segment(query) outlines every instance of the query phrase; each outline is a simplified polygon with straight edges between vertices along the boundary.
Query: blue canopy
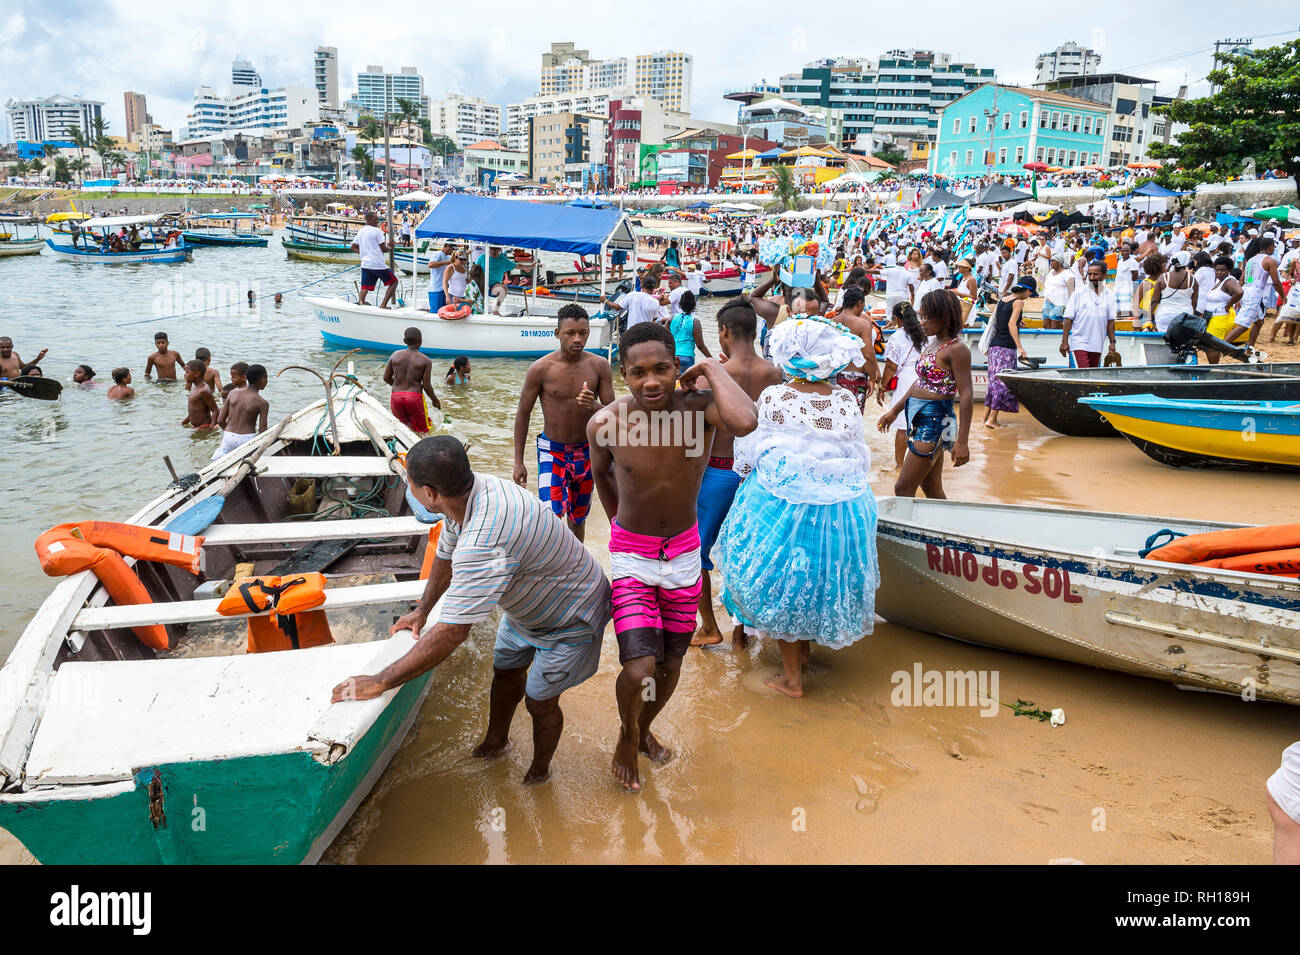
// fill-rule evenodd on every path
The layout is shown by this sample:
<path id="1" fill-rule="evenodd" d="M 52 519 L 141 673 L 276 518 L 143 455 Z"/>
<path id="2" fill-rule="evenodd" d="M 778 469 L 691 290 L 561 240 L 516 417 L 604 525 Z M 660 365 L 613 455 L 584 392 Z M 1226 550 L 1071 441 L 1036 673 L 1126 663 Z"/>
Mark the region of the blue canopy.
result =
<path id="1" fill-rule="evenodd" d="M 417 237 L 432 236 L 476 240 L 489 244 L 585 255 L 598 254 L 603 247 L 635 251 L 635 242 L 628 221 L 621 210 L 576 208 L 569 205 L 551 204 L 475 196 L 466 194 L 447 194 L 416 228 Z"/>
<path id="2" fill-rule="evenodd" d="M 1161 186 L 1154 182 L 1149 182 L 1138 187 L 1129 194 L 1134 195 L 1157 198 L 1168 198 L 1182 195 L 1185 193 L 1170 190 Z"/>
<path id="3" fill-rule="evenodd" d="M 786 151 L 780 147 L 775 147 L 773 148 L 758 154 L 754 158 L 760 159 L 775 158 L 780 156 Z"/>
<path id="4" fill-rule="evenodd" d="M 612 203 L 605 200 L 594 197 L 584 196 L 580 196 L 564 204 L 567 206 L 580 208 L 603 209 L 612 208 Z"/>
<path id="5" fill-rule="evenodd" d="M 706 210 L 711 207 L 711 203 L 703 201 L 699 201 L 684 207 L 688 210 Z"/>

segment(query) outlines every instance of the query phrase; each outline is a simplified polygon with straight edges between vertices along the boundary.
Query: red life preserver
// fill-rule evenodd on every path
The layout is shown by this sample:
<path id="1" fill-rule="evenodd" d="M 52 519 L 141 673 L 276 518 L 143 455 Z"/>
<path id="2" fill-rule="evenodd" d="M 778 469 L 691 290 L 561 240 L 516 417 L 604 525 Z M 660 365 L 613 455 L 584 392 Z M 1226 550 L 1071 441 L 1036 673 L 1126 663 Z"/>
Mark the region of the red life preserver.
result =
<path id="1" fill-rule="evenodd" d="M 444 306 L 438 310 L 438 317 L 445 320 L 459 320 L 468 317 L 471 313 L 471 307 L 467 304 L 463 304 L 458 307 L 451 305 Z"/>

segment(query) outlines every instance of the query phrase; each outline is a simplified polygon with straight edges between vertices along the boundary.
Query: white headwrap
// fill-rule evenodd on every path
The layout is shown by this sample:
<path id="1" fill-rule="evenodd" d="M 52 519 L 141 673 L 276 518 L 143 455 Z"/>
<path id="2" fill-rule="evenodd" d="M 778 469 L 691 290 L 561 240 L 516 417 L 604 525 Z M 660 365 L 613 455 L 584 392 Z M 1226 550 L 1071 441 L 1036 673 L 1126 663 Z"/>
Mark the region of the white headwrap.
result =
<path id="1" fill-rule="evenodd" d="M 789 375 L 811 381 L 828 381 L 847 366 L 862 361 L 863 340 L 840 323 L 814 316 L 787 319 L 774 328 L 769 336 L 770 353 L 774 361 Z"/>

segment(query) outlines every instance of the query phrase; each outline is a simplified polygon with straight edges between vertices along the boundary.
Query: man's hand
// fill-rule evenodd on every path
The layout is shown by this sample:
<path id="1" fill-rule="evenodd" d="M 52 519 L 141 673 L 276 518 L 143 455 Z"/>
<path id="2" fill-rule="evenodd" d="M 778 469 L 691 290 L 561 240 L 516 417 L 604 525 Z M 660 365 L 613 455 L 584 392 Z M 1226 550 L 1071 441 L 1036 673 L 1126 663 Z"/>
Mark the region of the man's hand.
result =
<path id="1" fill-rule="evenodd" d="M 390 628 L 390 636 L 404 630 L 410 630 L 418 639 L 428 616 L 417 608 L 399 618 Z"/>
<path id="2" fill-rule="evenodd" d="M 681 374 L 678 380 L 682 388 L 687 391 L 701 391 L 697 384 L 697 379 L 703 377 L 707 385 L 708 383 L 707 370 L 710 365 L 716 363 L 717 359 L 706 359 L 693 365 Z M 707 387 L 712 388 L 711 383 Z"/>
<path id="3" fill-rule="evenodd" d="M 48 348 L 43 348 L 37 355 L 35 359 L 32 363 L 38 363 L 45 357 L 48 352 Z"/>
<path id="4" fill-rule="evenodd" d="M 1062 340 L 1059 349 L 1059 353 L 1064 357 L 1068 357 L 1069 351 L 1068 340 Z"/>
<path id="5" fill-rule="evenodd" d="M 528 481 L 528 472 L 525 464 L 521 461 L 515 463 L 513 473 L 513 480 L 522 487 L 527 487 Z"/>
<path id="6" fill-rule="evenodd" d="M 576 401 L 584 410 L 593 411 L 597 410 L 598 406 L 595 395 L 589 388 L 587 382 L 584 381 L 580 392 L 576 397 Z"/>
<path id="7" fill-rule="evenodd" d="M 333 703 L 364 700 L 376 698 L 386 691 L 386 687 L 378 677 L 366 675 L 356 675 L 348 678 L 333 688 L 331 702 Z"/>

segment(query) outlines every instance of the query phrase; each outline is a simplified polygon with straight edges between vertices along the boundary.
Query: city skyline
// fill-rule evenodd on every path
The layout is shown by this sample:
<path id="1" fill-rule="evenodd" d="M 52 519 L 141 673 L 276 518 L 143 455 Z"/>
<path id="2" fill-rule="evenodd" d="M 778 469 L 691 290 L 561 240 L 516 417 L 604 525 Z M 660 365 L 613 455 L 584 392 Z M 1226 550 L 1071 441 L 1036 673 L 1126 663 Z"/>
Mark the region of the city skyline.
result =
<path id="1" fill-rule="evenodd" d="M 314 52 L 319 45 L 337 47 L 341 99 L 353 94 L 356 74 L 374 63 L 392 71 L 413 64 L 425 78 L 425 94 L 435 101 L 451 94 L 480 97 L 499 106 L 521 101 L 538 92 L 540 55 L 554 42 L 570 41 L 603 57 L 630 57 L 667 48 L 693 56 L 692 116 L 702 121 L 733 122 L 736 107 L 722 98 L 722 91 L 798 71 L 806 62 L 825 57 L 874 57 L 898 47 L 927 48 L 994 69 L 1000 82 L 1031 85 L 1037 56 L 1071 40 L 1099 52 L 1102 71 L 1137 72 L 1157 82 L 1160 93 L 1171 94 L 1185 81 L 1193 94 L 1203 93 L 1214 41 L 1228 35 L 1253 36 L 1265 46 L 1297 35 L 1277 14 L 1261 13 L 1229 28 L 1210 15 L 1210 5 L 1199 0 L 1182 5 L 1178 19 L 1129 3 L 1099 2 L 1069 21 L 1015 23 L 1018 4 L 987 5 L 973 24 L 965 7 L 935 4 L 922 35 L 892 7 L 870 4 L 861 9 L 862 30 L 845 30 L 846 15 L 773 31 L 770 17 L 756 16 L 739 43 L 716 43 L 721 30 L 734 31 L 735 19 L 705 11 L 693 13 L 680 30 L 631 31 L 639 13 L 627 3 L 597 3 L 588 23 L 555 27 L 547 9 L 563 5 L 505 0 L 490 23 L 537 23 L 534 29 L 473 28 L 473 21 L 443 13 L 421 13 L 395 33 L 360 29 L 354 5 L 323 3 L 308 22 L 292 11 L 236 0 L 217 10 L 145 10 L 115 1 L 111 17 L 59 0 L 49 3 L 20 0 L 0 21 L 0 55 L 7 66 L 0 84 L 0 101 L 63 94 L 101 100 L 112 133 L 125 136 L 124 91 L 144 93 L 155 124 L 181 132 L 198 86 L 226 90 L 234 58 L 248 59 L 268 87 L 314 86 Z M 70 63 L 94 64 L 94 72 L 59 73 L 57 66 Z M 761 10 L 788 11 L 785 4 L 759 3 Z M 1150 41 L 1157 27 L 1161 39 L 1158 50 Z"/>

